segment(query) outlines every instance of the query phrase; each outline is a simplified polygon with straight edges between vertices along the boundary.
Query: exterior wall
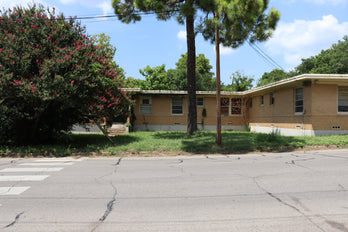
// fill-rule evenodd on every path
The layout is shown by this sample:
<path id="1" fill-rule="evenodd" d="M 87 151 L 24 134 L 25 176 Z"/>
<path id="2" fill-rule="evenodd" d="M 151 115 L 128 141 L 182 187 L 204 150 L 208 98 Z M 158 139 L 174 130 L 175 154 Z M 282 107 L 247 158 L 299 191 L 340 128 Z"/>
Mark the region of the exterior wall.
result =
<path id="1" fill-rule="evenodd" d="M 182 96 L 184 101 L 184 111 L 183 115 L 172 115 L 171 110 L 172 96 L 166 95 L 151 95 L 152 107 L 152 114 L 140 114 L 140 102 L 143 96 L 136 96 L 136 104 L 134 109 L 134 113 L 136 118 L 133 129 L 142 131 L 147 130 L 152 131 L 156 130 L 171 131 L 187 131 L 187 126 L 188 102 L 187 96 Z M 202 111 L 205 107 L 207 115 L 204 119 L 204 130 L 216 130 L 216 100 L 215 96 L 197 96 L 204 98 L 204 107 L 197 106 L 197 121 L 199 129 L 203 129 L 202 120 Z M 233 115 L 226 116 L 222 116 L 222 130 L 245 130 L 247 124 L 242 113 L 242 115 L 232 116 Z"/>
<path id="2" fill-rule="evenodd" d="M 222 116 L 222 130 L 245 130 L 248 124 L 252 132 L 271 133 L 294 136 L 316 136 L 336 134 L 348 134 L 348 113 L 342 113 L 338 112 L 338 85 L 343 86 L 348 86 L 346 79 L 340 82 L 328 79 L 322 80 L 317 80 L 313 79 L 310 81 L 295 81 L 273 87 L 261 88 L 260 90 L 247 92 L 243 95 L 230 96 L 224 95 L 221 97 L 236 98 L 242 98 L 242 115 L 231 115 L 231 107 L 229 116 Z M 134 130 L 175 130 L 186 131 L 187 127 L 187 115 L 188 111 L 187 98 L 186 94 L 179 95 L 171 94 L 152 94 L 152 113 L 146 115 L 140 114 L 140 102 L 141 96 L 151 96 L 146 94 L 136 96 L 135 117 Z M 202 109 L 206 109 L 207 115 L 204 119 L 204 130 L 216 130 L 216 98 L 213 92 L 206 95 L 196 95 L 204 98 L 204 106 L 197 106 L 197 118 L 198 128 L 203 129 L 202 118 Z M 184 111 L 182 115 L 171 115 L 171 108 L 172 96 L 179 97 L 183 97 L 184 107 Z M 303 88 L 303 109 L 305 113 L 295 113 L 295 88 Z M 270 95 L 272 92 L 274 96 L 274 103 L 271 105 Z M 264 96 L 264 103 L 261 105 L 261 96 Z M 252 107 L 248 104 L 252 101 Z"/>
<path id="3" fill-rule="evenodd" d="M 348 128 L 348 113 L 338 113 L 338 86 L 333 84 L 329 85 L 317 84 L 312 84 L 312 94 L 313 98 L 312 109 L 312 117 L 313 129 L 316 131 L 321 131 L 321 135 L 330 134 L 347 134 Z"/>
<path id="4" fill-rule="evenodd" d="M 249 110 L 249 125 L 252 132 L 273 133 L 284 135 L 312 135 L 311 131 L 313 130 L 311 120 L 311 104 L 312 98 L 311 87 L 293 86 L 295 87 L 281 89 L 273 91 L 274 97 L 274 105 L 270 104 L 270 92 L 266 92 L 263 94 L 264 98 L 264 105 L 261 104 L 261 95 L 256 95 L 251 97 L 252 101 L 252 106 Z M 303 106 L 306 111 L 306 114 L 299 113 L 295 113 L 295 88 L 300 88 L 303 87 Z"/>
<path id="5" fill-rule="evenodd" d="M 152 114 L 140 114 L 140 104 L 139 104 L 141 97 L 137 96 L 136 103 L 134 111 L 136 119 L 134 123 L 135 126 L 142 125 L 146 126 L 149 125 L 174 125 L 178 126 L 182 125 L 185 126 L 187 122 L 187 109 L 188 111 L 187 102 L 187 97 L 184 97 L 184 115 L 171 115 L 171 102 L 172 96 L 151 96 L 152 104 Z"/>

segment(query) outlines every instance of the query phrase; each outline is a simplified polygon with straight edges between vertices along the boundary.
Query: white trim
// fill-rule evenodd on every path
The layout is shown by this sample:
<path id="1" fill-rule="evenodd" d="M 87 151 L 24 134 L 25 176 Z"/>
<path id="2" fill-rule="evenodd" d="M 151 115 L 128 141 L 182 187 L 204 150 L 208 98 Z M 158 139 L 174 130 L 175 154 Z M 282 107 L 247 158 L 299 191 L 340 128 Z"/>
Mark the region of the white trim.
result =
<path id="1" fill-rule="evenodd" d="M 294 129 L 286 128 L 270 127 L 250 126 L 250 132 L 271 134 L 272 133 L 285 136 L 317 136 L 336 135 L 344 135 L 348 134 L 348 130 L 314 130 Z"/>
<path id="2" fill-rule="evenodd" d="M 172 97 L 171 100 L 171 105 L 170 112 L 172 116 L 183 116 L 185 112 L 184 110 L 185 106 L 184 108 L 185 104 L 184 97 Z M 177 98 L 175 99 L 181 99 L 182 101 L 182 112 L 181 114 L 177 114 L 173 113 L 173 99 Z"/>
<path id="3" fill-rule="evenodd" d="M 343 115 L 347 115 L 348 113 L 347 111 L 343 112 L 342 112 L 338 110 L 339 108 L 339 103 L 338 105 L 339 101 L 339 89 L 340 87 L 343 88 L 348 88 L 348 86 L 339 86 L 337 84 L 336 89 L 336 101 L 337 105 L 335 106 L 337 106 L 336 111 L 337 109 L 337 114 L 340 115 L 340 114 Z"/>
<path id="4" fill-rule="evenodd" d="M 139 114 L 142 115 L 152 115 L 152 97 L 150 96 L 141 96 L 140 99 L 139 110 Z M 145 106 L 151 109 L 151 113 L 142 112 L 142 106 Z M 145 99 L 149 100 L 149 104 L 143 104 L 143 100 Z"/>
<path id="5" fill-rule="evenodd" d="M 196 100 L 196 106 L 202 108 L 205 106 L 205 101 L 204 97 L 197 97 Z M 198 105 L 198 98 L 202 98 L 203 100 L 203 105 Z"/>

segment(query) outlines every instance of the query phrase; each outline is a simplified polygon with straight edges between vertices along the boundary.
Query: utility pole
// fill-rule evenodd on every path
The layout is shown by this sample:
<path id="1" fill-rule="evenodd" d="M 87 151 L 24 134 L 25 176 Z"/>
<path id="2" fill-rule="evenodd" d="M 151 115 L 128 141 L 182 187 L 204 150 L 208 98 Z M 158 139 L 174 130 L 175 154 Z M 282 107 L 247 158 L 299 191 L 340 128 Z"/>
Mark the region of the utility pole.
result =
<path id="1" fill-rule="evenodd" d="M 216 56 L 216 99 L 217 119 L 217 137 L 216 141 L 217 145 L 221 145 L 221 96 L 220 94 L 221 90 L 220 71 L 220 54 L 219 43 L 220 45 L 219 38 L 219 27 L 217 22 L 215 29 L 215 36 Z M 217 20 L 219 19 L 216 11 L 215 13 L 215 17 Z"/>

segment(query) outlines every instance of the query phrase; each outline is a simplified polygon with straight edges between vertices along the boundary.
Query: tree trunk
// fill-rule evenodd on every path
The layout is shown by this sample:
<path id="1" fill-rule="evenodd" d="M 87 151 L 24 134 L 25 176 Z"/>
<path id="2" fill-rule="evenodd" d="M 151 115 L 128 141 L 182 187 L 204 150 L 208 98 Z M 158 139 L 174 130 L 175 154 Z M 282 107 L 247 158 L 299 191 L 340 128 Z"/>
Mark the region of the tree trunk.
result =
<path id="1" fill-rule="evenodd" d="M 195 38 L 194 25 L 194 10 L 192 10 L 190 14 L 186 15 L 186 21 L 187 43 L 187 49 L 188 53 L 187 62 L 187 73 L 188 95 L 188 112 L 187 133 L 188 135 L 192 135 L 197 129 L 197 119 L 196 96 L 196 69 L 195 71 L 196 63 Z M 192 4 L 193 9 L 193 3 L 191 0 Z"/>

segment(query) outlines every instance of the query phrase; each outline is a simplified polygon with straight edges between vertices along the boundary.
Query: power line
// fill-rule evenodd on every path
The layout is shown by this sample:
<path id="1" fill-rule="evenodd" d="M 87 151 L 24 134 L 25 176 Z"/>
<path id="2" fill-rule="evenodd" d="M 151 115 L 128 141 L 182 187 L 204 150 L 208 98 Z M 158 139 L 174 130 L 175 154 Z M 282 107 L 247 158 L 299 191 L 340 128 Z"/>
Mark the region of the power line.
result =
<path id="1" fill-rule="evenodd" d="M 284 70 L 282 66 L 280 65 L 268 55 L 259 47 L 255 44 L 254 44 L 249 41 L 248 42 L 249 46 L 254 50 L 267 62 L 271 65 L 278 69 Z"/>
<path id="2" fill-rule="evenodd" d="M 54 19 L 57 20 L 66 20 L 72 18 L 72 19 L 81 20 L 87 20 L 98 19 L 102 19 L 115 18 L 120 16 L 122 14 L 114 14 L 110 15 L 103 15 L 85 16 L 64 16 L 64 18 L 58 17 Z M 163 14 L 175 12 L 179 12 L 180 10 L 169 10 L 167 11 L 161 11 L 155 12 L 157 11 L 141 12 L 139 11 L 132 14 L 135 16 L 142 16 L 158 14 Z M 5 20 L 5 18 L 0 18 L 0 22 L 2 20 Z"/>

